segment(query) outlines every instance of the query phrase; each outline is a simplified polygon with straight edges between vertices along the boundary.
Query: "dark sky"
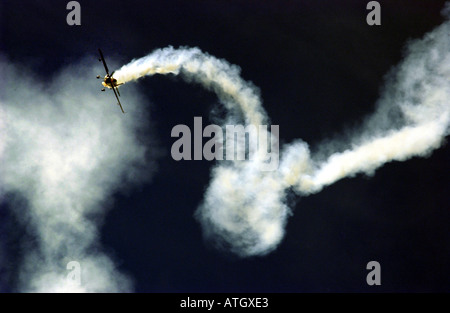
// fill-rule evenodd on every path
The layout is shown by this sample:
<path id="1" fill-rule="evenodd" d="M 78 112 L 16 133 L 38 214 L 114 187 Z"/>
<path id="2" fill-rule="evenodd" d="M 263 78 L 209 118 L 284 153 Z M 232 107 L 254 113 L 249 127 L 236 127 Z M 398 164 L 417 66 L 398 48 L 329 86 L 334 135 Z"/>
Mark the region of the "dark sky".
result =
<path id="1" fill-rule="evenodd" d="M 362 175 L 337 182 L 315 195 L 302 198 L 292 195 L 296 203 L 288 222 L 286 236 L 276 251 L 264 257 L 242 259 L 214 248 L 203 239 L 200 224 L 192 217 L 209 182 L 211 161 L 174 161 L 170 156 L 170 148 L 174 140 L 170 135 L 171 128 L 178 124 L 193 125 L 193 116 L 209 117 L 211 108 L 218 102 L 214 94 L 174 78 L 156 76 L 139 81 L 139 88 L 151 106 L 151 117 L 155 124 L 154 135 L 165 155 L 157 160 L 158 169 L 151 182 L 136 188 L 127 194 L 116 194 L 101 231 L 104 248 L 113 256 L 121 270 L 133 277 L 137 292 L 263 292 L 409 292 L 450 291 L 449 177 L 450 152 L 448 145 L 435 151 L 430 157 L 388 164 L 377 170 L 375 176 L 368 178 Z M 265 108 L 273 124 L 280 125 L 280 138 L 285 143 L 300 137 L 312 147 L 325 139 L 335 137 L 372 112 L 386 73 L 401 60 L 404 45 L 408 40 L 420 37 L 444 21 L 440 14 L 444 1 L 403 0 L 381 1 L 382 25 L 369 27 L 366 23 L 366 1 L 278 1 L 217 1 L 213 0 L 167 1 L 81 1 L 81 26 L 67 26 L 67 1 L 4 1 L 0 3 L 0 52 L 16 63 L 26 65 L 44 78 L 49 77 L 59 69 L 86 56 L 96 57 L 97 48 L 101 47 L 106 56 L 124 63 L 165 46 L 195 46 L 242 68 L 242 76 L 260 88 Z M 382 269 L 382 286 L 371 287 L 366 284 L 366 264 L 372 260 L 379 261 Z M 14 223 L 7 204 L 2 204 L 0 216 L 3 229 Z M 0 272 L 6 279 L 5 291 L 14 289 L 14 275 Z M 20 256 L 12 250 L 10 260 L 20 262 Z M 21 238 L 8 238 L 10 247 Z"/>

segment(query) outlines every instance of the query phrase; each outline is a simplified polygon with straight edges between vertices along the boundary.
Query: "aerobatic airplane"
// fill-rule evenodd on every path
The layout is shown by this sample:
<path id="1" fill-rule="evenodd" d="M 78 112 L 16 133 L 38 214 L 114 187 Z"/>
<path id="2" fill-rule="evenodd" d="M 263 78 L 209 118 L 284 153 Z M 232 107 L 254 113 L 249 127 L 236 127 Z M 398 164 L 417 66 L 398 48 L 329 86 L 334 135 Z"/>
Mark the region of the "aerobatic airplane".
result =
<path id="1" fill-rule="evenodd" d="M 113 78 L 114 71 L 110 74 L 105 60 L 102 52 L 101 49 L 98 49 L 100 56 L 99 61 L 102 61 L 106 71 L 106 75 L 103 80 L 102 83 L 103 86 L 113 90 L 118 102 L 117 104 L 120 106 L 122 112 L 125 113 L 123 109 L 119 99 L 120 93 L 118 89 L 118 86 L 124 84 L 122 83 L 117 83 L 117 79 Z M 100 75 L 98 75 L 96 79 L 100 79 Z M 105 91 L 105 88 L 102 88 L 101 91 Z"/>

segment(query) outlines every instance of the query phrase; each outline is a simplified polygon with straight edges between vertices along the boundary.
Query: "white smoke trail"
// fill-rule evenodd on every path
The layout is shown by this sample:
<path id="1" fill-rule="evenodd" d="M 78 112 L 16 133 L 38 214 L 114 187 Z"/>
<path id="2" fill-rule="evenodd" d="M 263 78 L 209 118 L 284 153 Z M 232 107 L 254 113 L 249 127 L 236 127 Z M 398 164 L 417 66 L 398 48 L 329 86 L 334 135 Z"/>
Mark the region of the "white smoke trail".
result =
<path id="1" fill-rule="evenodd" d="M 231 110 L 236 109 L 240 109 L 249 124 L 262 125 L 266 122 L 265 112 L 261 106 L 260 98 L 257 89 L 250 83 L 243 80 L 240 76 L 240 68 L 230 64 L 224 60 L 220 60 L 203 52 L 197 48 L 185 48 L 177 50 L 169 46 L 168 48 L 160 49 L 141 59 L 135 60 L 124 66 L 115 72 L 114 76 L 118 81 L 124 83 L 135 80 L 147 75 L 162 74 L 182 74 L 186 80 L 196 82 L 202 84 L 205 88 L 213 90 L 218 96 L 227 109 Z"/>
<path id="2" fill-rule="evenodd" d="M 97 74 L 83 64 L 65 70 L 50 83 L 43 83 L 31 73 L 17 69 L 5 60 L 0 60 L 2 87 L 0 98 L 0 198 L 8 200 L 11 194 L 20 195 L 25 201 L 25 209 L 16 207 L 18 216 L 38 241 L 31 245 L 22 266 L 20 291 L 128 291 L 131 287 L 130 279 L 117 272 L 112 261 L 98 246 L 98 223 L 110 194 L 127 183 L 140 181 L 137 169 L 145 164 L 145 150 L 136 137 L 136 131 L 147 123 L 142 117 L 136 92 L 127 96 L 127 118 L 123 118 L 109 97 L 99 98 L 98 89 L 87 79 Z M 450 108 L 450 23 L 446 22 L 422 39 L 411 44 L 406 57 L 389 80 L 374 115 L 366 122 L 345 151 L 319 157 L 310 156 L 308 145 L 300 140 L 285 147 L 279 169 L 271 172 L 261 171 L 263 159 L 259 158 L 247 162 L 218 163 L 212 171 L 212 181 L 197 212 L 197 218 L 202 222 L 205 234 L 218 244 L 242 256 L 263 255 L 275 249 L 283 237 L 285 225 L 290 212 L 285 200 L 286 190 L 291 187 L 302 195 L 314 193 L 342 178 L 362 172 L 370 174 L 387 162 L 405 160 L 414 156 L 425 156 L 442 144 L 449 130 Z M 122 82 L 128 82 L 146 75 L 171 73 L 201 84 L 215 93 L 230 112 L 230 120 L 242 113 L 247 124 L 266 124 L 268 120 L 255 87 L 241 79 L 238 68 L 193 48 L 174 49 L 166 48 L 130 63 L 116 72 L 115 77 Z M 82 269 L 82 285 L 75 286 L 66 279 L 66 263 L 78 260 Z"/>
<path id="3" fill-rule="evenodd" d="M 137 135 L 137 131 L 148 130 L 140 99 L 133 92 L 127 96 L 126 106 L 127 116 L 121 113 L 112 95 L 101 94 L 95 76 L 103 70 L 98 65 L 94 68 L 88 61 L 66 68 L 48 82 L 23 68 L 10 64 L 5 58 L 0 58 L 0 70 L 2 74 L 2 88 L 0 96 L 0 149 L 1 165 L 0 188 L 4 191 L 1 200 L 8 201 L 19 219 L 34 238 L 35 242 L 23 243 L 25 256 L 22 265 L 18 290 L 28 292 L 95 292 L 130 291 L 132 287 L 130 279 L 116 270 L 114 263 L 102 250 L 98 243 L 98 228 L 104 212 L 111 204 L 109 198 L 116 189 L 127 189 L 129 183 L 137 183 L 149 177 L 141 169 L 146 166 L 147 174 L 151 169 L 146 149 Z M 77 261 L 81 268 L 81 286 L 67 279 L 69 272 L 66 267 L 70 261 Z M 25 201 L 11 202 L 13 198 L 19 197 Z"/>
<path id="4" fill-rule="evenodd" d="M 276 248 L 283 236 L 286 219 L 290 212 L 285 200 L 286 190 L 291 187 L 300 194 L 305 195 L 317 192 L 340 179 L 362 172 L 372 174 L 377 168 L 390 161 L 403 161 L 415 156 L 427 156 L 431 151 L 440 147 L 449 131 L 450 109 L 450 22 L 447 21 L 423 38 L 410 44 L 405 58 L 388 81 L 384 92 L 377 105 L 377 110 L 366 122 L 348 144 L 347 150 L 320 157 L 311 157 L 307 144 L 301 141 L 285 146 L 279 170 L 271 172 L 261 171 L 261 159 L 224 165 L 219 162 L 212 171 L 212 181 L 196 214 L 203 225 L 205 234 L 219 245 L 230 249 L 241 256 L 263 255 Z M 133 61 L 116 72 L 115 77 L 122 82 L 133 81 L 146 75 L 163 74 L 179 74 L 188 81 L 194 81 L 216 92 L 219 98 L 231 112 L 242 112 L 247 123 L 260 124 L 268 120 L 262 107 L 258 93 L 252 85 L 242 80 L 238 68 L 202 52 L 196 48 L 175 49 L 170 47 L 155 51 L 146 57 Z"/>
<path id="5" fill-rule="evenodd" d="M 206 192 L 204 202 L 198 210 L 197 216 L 203 223 L 205 234 L 219 240 L 218 243 L 226 245 L 232 243 L 228 247 L 240 255 L 244 250 L 246 254 L 257 254 L 269 252 L 282 237 L 288 208 L 283 202 L 285 189 L 277 172 L 261 172 L 265 161 L 265 151 L 253 151 L 254 159 L 250 162 L 234 162 L 228 166 L 218 165 L 213 171 L 211 184 Z M 146 57 L 132 61 L 115 72 L 114 77 L 120 82 L 125 83 L 136 80 L 146 75 L 163 74 L 181 75 L 186 81 L 199 83 L 206 88 L 215 92 L 221 101 L 229 111 L 228 124 L 238 124 L 236 115 L 243 115 L 246 123 L 256 125 L 266 125 L 268 121 L 266 114 L 262 106 L 258 91 L 252 84 L 243 80 L 240 76 L 240 68 L 225 61 L 216 58 L 196 48 L 186 48 L 176 49 L 170 47 L 162 49 L 158 49 Z M 266 135 L 273 141 L 277 139 L 266 131 Z"/>
<path id="6" fill-rule="evenodd" d="M 449 131 L 450 111 L 450 22 L 446 22 L 435 30 L 425 35 L 424 39 L 415 41 L 409 45 L 406 57 L 387 81 L 387 88 L 378 103 L 377 111 L 358 132 L 360 133 L 350 144 L 351 148 L 343 152 L 330 155 L 325 162 L 317 164 L 313 172 L 309 173 L 287 174 L 288 180 L 302 193 L 318 192 L 325 186 L 345 177 L 353 175 L 359 172 L 370 174 L 378 167 L 389 161 L 403 161 L 414 156 L 427 156 L 435 149 L 440 147 Z M 390 125 L 390 129 L 385 130 L 377 129 L 377 125 L 386 125 Z M 287 164 L 288 169 L 293 164 Z"/>

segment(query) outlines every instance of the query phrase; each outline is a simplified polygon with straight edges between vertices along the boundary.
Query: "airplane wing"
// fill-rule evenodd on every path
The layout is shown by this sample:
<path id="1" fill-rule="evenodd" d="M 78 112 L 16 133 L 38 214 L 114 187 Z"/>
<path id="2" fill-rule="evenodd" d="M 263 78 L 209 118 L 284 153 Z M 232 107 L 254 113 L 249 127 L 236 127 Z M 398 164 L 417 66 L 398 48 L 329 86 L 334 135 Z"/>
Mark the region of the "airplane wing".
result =
<path id="1" fill-rule="evenodd" d="M 120 102 L 118 94 L 117 94 L 115 89 L 117 88 L 115 87 L 112 88 L 116 97 L 118 101 L 118 105 L 119 105 L 122 111 L 122 113 L 125 113 L 125 111 L 124 111 Z"/>
<path id="2" fill-rule="evenodd" d="M 101 60 L 102 61 L 105 68 L 106 72 L 108 75 L 108 77 L 109 75 L 110 77 L 108 68 L 107 66 L 102 52 L 100 48 L 98 50 L 100 54 Z"/>
<path id="3" fill-rule="evenodd" d="M 123 109 L 119 99 L 120 94 L 117 88 L 117 86 L 114 86 L 114 83 L 111 83 L 112 87 L 112 89 L 115 95 L 122 112 L 122 113 L 126 113 L 125 112 Z M 113 72 L 110 76 L 109 71 L 109 70 L 107 66 L 102 52 L 100 48 L 98 50 L 100 55 L 100 59 L 102 62 L 105 68 L 107 74 L 112 80 L 112 75 L 115 73 Z"/>

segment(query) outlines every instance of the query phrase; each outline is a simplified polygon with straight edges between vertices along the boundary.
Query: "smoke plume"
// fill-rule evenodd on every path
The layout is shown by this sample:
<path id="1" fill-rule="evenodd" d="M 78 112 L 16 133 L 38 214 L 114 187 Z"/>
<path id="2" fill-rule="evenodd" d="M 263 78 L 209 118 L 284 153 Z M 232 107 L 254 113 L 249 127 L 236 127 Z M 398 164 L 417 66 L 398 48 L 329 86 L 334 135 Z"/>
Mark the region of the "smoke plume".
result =
<path id="1" fill-rule="evenodd" d="M 263 255 L 275 249 L 283 237 L 286 220 L 291 211 L 286 203 L 286 193 L 289 188 L 302 196 L 318 192 L 323 188 L 343 178 L 362 173 L 370 175 L 379 167 L 390 161 L 404 161 L 414 156 L 424 157 L 442 145 L 449 130 L 450 110 L 450 23 L 448 21 L 420 39 L 409 44 L 404 60 L 391 72 L 373 115 L 369 117 L 347 144 L 346 150 L 325 155 L 311 155 L 308 144 L 300 140 L 283 147 L 278 171 L 261 171 L 265 161 L 263 157 L 245 161 L 219 162 L 213 167 L 211 182 L 195 215 L 203 225 L 204 233 L 219 246 L 229 249 L 242 256 Z M 124 83 L 136 80 L 147 75 L 162 74 L 179 75 L 189 82 L 195 82 L 214 92 L 229 111 L 228 123 L 239 123 L 238 113 L 242 116 L 246 124 L 262 125 L 269 120 L 262 106 L 258 91 L 254 86 L 241 78 L 239 68 L 223 60 L 219 60 L 197 48 L 184 48 L 176 49 L 169 47 L 157 50 L 144 58 L 134 60 L 117 71 L 115 77 Z M 330 151 L 322 146 L 317 151 Z"/>
<path id="2" fill-rule="evenodd" d="M 13 65 L 4 58 L 0 58 L 1 83 L 0 104 L 0 155 L 1 159 L 0 200 L 8 201 L 17 218 L 32 239 L 22 244 L 23 258 L 21 266 L 18 290 L 29 292 L 93 292 L 130 291 L 132 286 L 130 279 L 116 270 L 114 263 L 98 244 L 99 234 L 98 227 L 101 223 L 103 214 L 111 205 L 110 196 L 119 189 L 126 189 L 129 184 L 141 182 L 149 177 L 152 167 L 143 139 L 137 136 L 138 131 L 148 132 L 147 122 L 142 100 L 133 92 L 127 95 L 125 119 L 116 103 L 113 95 L 102 94 L 95 75 L 104 71 L 99 65 L 93 66 L 92 62 L 87 60 L 64 69 L 48 81 L 18 65 Z M 67 264 L 72 261 L 78 262 L 81 270 L 81 285 L 74 284 L 68 277 Z"/>

